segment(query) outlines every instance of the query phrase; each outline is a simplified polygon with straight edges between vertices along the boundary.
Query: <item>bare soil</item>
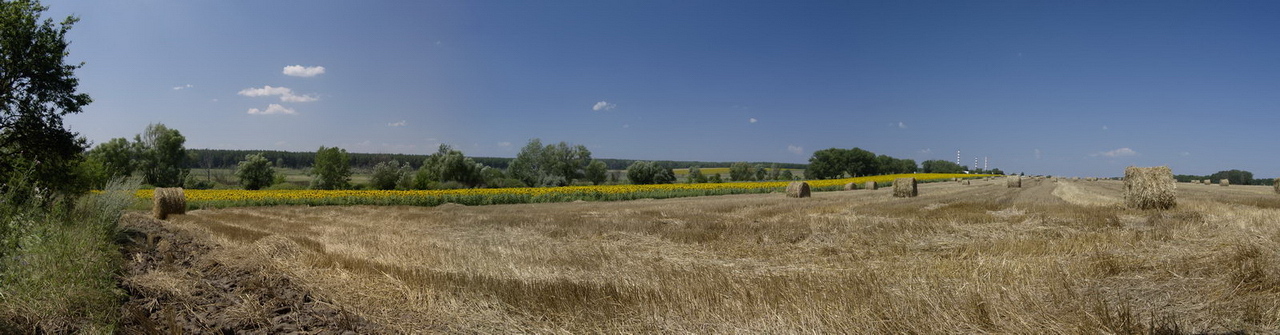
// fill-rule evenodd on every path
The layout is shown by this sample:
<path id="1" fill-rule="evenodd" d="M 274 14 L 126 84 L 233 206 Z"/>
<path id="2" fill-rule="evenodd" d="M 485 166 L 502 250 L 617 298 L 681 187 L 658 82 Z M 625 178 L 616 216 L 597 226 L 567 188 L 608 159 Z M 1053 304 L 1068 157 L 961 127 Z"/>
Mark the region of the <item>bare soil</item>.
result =
<path id="1" fill-rule="evenodd" d="M 122 286 L 130 296 L 122 308 L 121 333 L 244 334 L 337 334 L 376 333 L 383 329 L 346 310 L 321 300 L 286 276 L 267 268 L 250 266 L 231 260 L 220 259 L 219 246 L 198 232 L 177 228 L 139 213 L 125 214 L 121 224 L 127 238 L 123 251 L 125 258 Z"/>

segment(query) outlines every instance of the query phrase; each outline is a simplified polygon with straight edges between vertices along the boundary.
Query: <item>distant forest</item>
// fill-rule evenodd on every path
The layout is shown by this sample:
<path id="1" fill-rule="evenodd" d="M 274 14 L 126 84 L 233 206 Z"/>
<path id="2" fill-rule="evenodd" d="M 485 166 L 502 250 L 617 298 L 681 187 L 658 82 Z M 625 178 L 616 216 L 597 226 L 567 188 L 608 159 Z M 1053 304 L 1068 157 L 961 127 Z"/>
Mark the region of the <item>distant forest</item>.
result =
<path id="1" fill-rule="evenodd" d="M 245 155 L 260 153 L 278 167 L 301 169 L 309 168 L 314 164 L 316 152 L 297 152 L 266 150 L 231 150 L 209 149 L 188 149 L 190 168 L 211 168 L 216 169 L 236 167 L 239 162 L 245 159 Z M 374 153 L 349 153 L 351 168 L 371 168 L 378 163 L 393 160 L 408 164 L 416 170 L 429 155 Z M 654 164 L 666 168 L 677 169 L 695 166 L 704 167 L 730 167 L 735 162 L 668 161 L 653 161 Z M 506 169 L 513 158 L 489 157 L 468 157 L 477 162 L 493 168 Z M 624 170 L 637 160 L 627 159 L 598 159 L 606 164 L 610 170 Z M 776 163 L 779 168 L 792 169 L 806 169 L 807 164 L 787 163 Z M 762 164 L 768 166 L 774 162 L 748 162 L 752 164 Z"/>

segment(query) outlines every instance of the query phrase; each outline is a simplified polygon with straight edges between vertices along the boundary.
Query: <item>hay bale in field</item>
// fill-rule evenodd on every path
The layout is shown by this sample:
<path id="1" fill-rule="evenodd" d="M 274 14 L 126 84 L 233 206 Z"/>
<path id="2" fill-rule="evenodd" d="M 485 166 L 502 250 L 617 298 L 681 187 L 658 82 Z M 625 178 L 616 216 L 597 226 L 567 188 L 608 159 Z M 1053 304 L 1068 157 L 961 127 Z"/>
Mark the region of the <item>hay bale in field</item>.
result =
<path id="1" fill-rule="evenodd" d="M 166 220 L 169 215 L 178 214 L 185 214 L 186 202 L 184 192 L 182 188 L 156 188 L 153 192 L 153 213 L 155 218 L 162 220 Z"/>
<path id="2" fill-rule="evenodd" d="M 811 196 L 811 192 L 809 184 L 805 182 L 791 182 L 788 186 L 786 191 L 788 197 L 799 198 L 806 198 Z"/>
<path id="3" fill-rule="evenodd" d="M 1273 187 L 1275 192 L 1279 194 L 1280 194 L 1280 178 L 1278 178 L 1273 181 Z"/>
<path id="4" fill-rule="evenodd" d="M 1131 166 L 1126 168 L 1124 180 L 1125 189 L 1124 194 L 1126 205 L 1131 208 L 1142 209 L 1168 209 L 1176 206 L 1176 198 L 1175 194 L 1176 184 L 1171 169 L 1166 166 L 1161 166 L 1145 168 Z"/>
<path id="5" fill-rule="evenodd" d="M 849 182 L 851 183 L 847 183 L 844 185 L 844 189 L 845 191 L 856 190 L 857 188 L 857 183 L 853 182 Z"/>
<path id="6" fill-rule="evenodd" d="M 1006 178 L 1006 184 L 1007 188 L 1020 188 L 1022 185 L 1021 177 L 1019 176 L 1011 176 Z"/>
<path id="7" fill-rule="evenodd" d="M 1208 179 L 1204 179 L 1203 181 L 1202 179 L 1202 184 L 1206 185 L 1210 185 L 1211 183 L 1212 182 Z"/>
<path id="8" fill-rule="evenodd" d="M 893 185 L 893 197 L 915 197 L 918 195 L 917 182 L 915 178 L 895 178 Z"/>
<path id="9" fill-rule="evenodd" d="M 967 180 L 965 180 L 961 182 L 963 183 L 961 184 L 966 185 L 971 185 L 971 181 Z"/>
<path id="10" fill-rule="evenodd" d="M 1225 187 L 1230 185 L 1230 181 L 1227 179 L 1220 179 L 1219 183 L 1220 185 Z"/>
<path id="11" fill-rule="evenodd" d="M 878 189 L 878 185 L 876 182 L 872 181 L 868 181 L 867 183 L 866 181 L 863 188 L 869 190 L 876 190 Z"/>

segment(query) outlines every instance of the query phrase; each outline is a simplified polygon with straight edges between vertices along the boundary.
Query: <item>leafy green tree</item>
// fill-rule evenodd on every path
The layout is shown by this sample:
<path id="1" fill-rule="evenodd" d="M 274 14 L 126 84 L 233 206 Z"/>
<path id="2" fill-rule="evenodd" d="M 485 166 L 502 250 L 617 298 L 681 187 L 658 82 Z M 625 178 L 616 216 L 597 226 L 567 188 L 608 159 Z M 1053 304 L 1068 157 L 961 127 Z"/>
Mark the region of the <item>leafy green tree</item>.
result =
<path id="1" fill-rule="evenodd" d="M 185 138 L 178 130 L 169 128 L 161 124 L 149 124 L 143 133 L 135 136 L 135 143 L 139 159 L 138 169 L 142 172 L 143 182 L 158 187 L 181 187 L 189 170 L 187 163 L 188 156 L 184 146 Z"/>
<path id="2" fill-rule="evenodd" d="M 1253 183 L 1253 173 L 1251 172 L 1234 169 L 1232 170 L 1220 171 L 1210 175 L 1208 179 L 1210 179 L 1215 183 L 1222 179 L 1228 179 L 1229 183 L 1233 185 L 1248 185 Z"/>
<path id="3" fill-rule="evenodd" d="M 724 182 L 720 173 L 717 173 L 708 178 L 708 182 L 711 183 L 722 183 Z"/>
<path id="4" fill-rule="evenodd" d="M 636 161 L 629 165 L 626 171 L 628 179 L 630 183 L 639 185 L 648 184 L 653 184 L 654 182 L 655 167 L 651 162 L 645 161 Z"/>
<path id="5" fill-rule="evenodd" d="M 791 171 L 792 170 L 783 170 L 779 175 L 778 181 L 779 180 L 795 180 L 795 177 Z"/>
<path id="6" fill-rule="evenodd" d="M 327 148 L 322 146 L 317 152 L 315 158 L 315 162 L 312 168 L 312 174 L 314 174 L 311 187 L 314 189 L 325 190 L 345 189 L 350 188 L 350 180 L 351 172 L 349 162 L 349 157 L 346 150 L 335 147 Z"/>
<path id="7" fill-rule="evenodd" d="M 397 160 L 392 160 L 376 164 L 372 172 L 370 179 L 370 184 L 371 188 L 381 190 L 393 190 L 397 188 L 404 176 L 410 172 L 406 163 L 403 167 Z"/>
<path id="8" fill-rule="evenodd" d="M 730 167 L 730 178 L 735 181 L 745 181 L 750 180 L 755 177 L 755 173 L 751 165 L 745 162 L 735 162 Z"/>
<path id="9" fill-rule="evenodd" d="M 67 65 L 64 58 L 68 55 L 66 33 L 79 19 L 69 16 L 56 25 L 52 19 L 41 20 L 41 15 L 47 8 L 34 1 L 2 1 L 0 5 L 0 184 L 24 174 L 34 184 L 63 191 L 74 191 L 82 187 L 73 177 L 87 143 L 63 126 L 63 116 L 82 112 L 82 108 L 93 100 L 85 93 L 76 93 L 78 81 L 73 72 L 83 65 Z"/>
<path id="10" fill-rule="evenodd" d="M 592 160 L 587 166 L 585 170 L 585 178 L 589 181 L 596 185 L 604 183 L 607 177 L 608 170 L 607 166 L 604 162 L 597 160 Z"/>
<path id="11" fill-rule="evenodd" d="M 767 177 L 768 180 L 780 180 L 780 171 L 779 167 L 777 163 L 772 163 L 769 170 L 769 174 Z"/>
<path id="12" fill-rule="evenodd" d="M 239 180 L 240 184 L 247 190 L 257 190 L 271 186 L 275 179 L 275 171 L 271 162 L 260 153 L 254 154 L 246 155 L 244 160 L 239 162 L 235 174 Z"/>
<path id="13" fill-rule="evenodd" d="M 950 161 L 942 160 L 927 160 L 921 163 L 922 171 L 925 173 L 962 173 L 965 171 L 965 167 Z"/>
<path id="14" fill-rule="evenodd" d="M 487 167 L 465 156 L 461 151 L 455 150 L 450 146 L 442 144 L 437 152 L 427 157 L 415 175 L 413 183 L 415 188 L 422 189 L 437 188 L 433 185 L 449 182 L 454 182 L 469 187 L 478 186 L 486 182 L 484 171 Z"/>
<path id="15" fill-rule="evenodd" d="M 768 172 L 766 168 L 761 164 L 757 164 L 752 167 L 754 174 L 755 180 L 765 180 L 768 176 Z"/>
<path id="16" fill-rule="evenodd" d="M 119 177 L 127 177 L 133 174 L 136 167 L 135 160 L 138 155 L 133 145 L 125 138 L 115 138 L 100 144 L 89 150 L 86 156 L 93 157 L 102 162 L 108 178 Z"/>
<path id="17" fill-rule="evenodd" d="M 584 175 L 586 166 L 591 162 L 591 153 L 585 146 L 579 145 L 571 147 L 565 142 L 543 146 L 540 139 L 535 138 L 530 140 L 508 167 L 508 173 L 512 176 L 531 186 L 561 186 L 568 185 L 573 179 L 581 179 Z"/>
<path id="18" fill-rule="evenodd" d="M 689 183 L 708 183 L 708 177 L 702 173 L 699 166 L 691 166 L 689 170 L 688 174 L 686 178 Z"/>

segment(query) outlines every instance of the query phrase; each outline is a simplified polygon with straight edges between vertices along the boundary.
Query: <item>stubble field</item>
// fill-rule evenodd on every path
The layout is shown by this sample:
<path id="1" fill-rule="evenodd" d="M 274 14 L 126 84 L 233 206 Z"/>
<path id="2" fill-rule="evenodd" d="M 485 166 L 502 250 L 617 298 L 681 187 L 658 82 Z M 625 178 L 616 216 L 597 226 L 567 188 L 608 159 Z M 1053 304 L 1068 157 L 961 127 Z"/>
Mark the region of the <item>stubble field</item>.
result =
<path id="1" fill-rule="evenodd" d="M 811 199 L 790 199 L 779 193 L 654 200 L 477 206 L 399 207 L 353 206 L 235 208 L 192 211 L 163 224 L 194 235 L 215 246 L 218 261 L 281 276 L 327 306 L 358 317 L 383 332 L 536 333 L 1081 333 L 1220 332 L 1274 333 L 1280 323 L 1280 197 L 1268 187 L 1178 184 L 1178 208 L 1162 212 L 1122 209 L 1121 181 L 1034 180 L 1027 178 L 1021 188 L 1006 188 L 1002 180 L 921 184 L 919 198 L 891 198 L 889 189 L 815 193 Z M 189 292 L 179 269 L 161 273 L 134 273 L 131 282 L 176 300 Z M 267 326 L 274 320 L 267 297 L 243 294 L 231 300 L 241 324 Z"/>

